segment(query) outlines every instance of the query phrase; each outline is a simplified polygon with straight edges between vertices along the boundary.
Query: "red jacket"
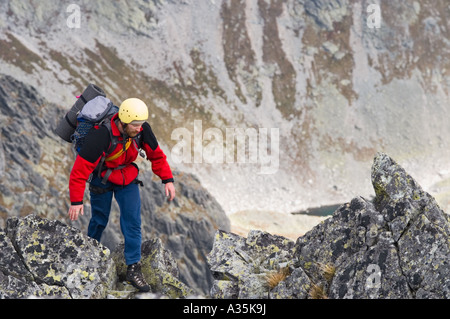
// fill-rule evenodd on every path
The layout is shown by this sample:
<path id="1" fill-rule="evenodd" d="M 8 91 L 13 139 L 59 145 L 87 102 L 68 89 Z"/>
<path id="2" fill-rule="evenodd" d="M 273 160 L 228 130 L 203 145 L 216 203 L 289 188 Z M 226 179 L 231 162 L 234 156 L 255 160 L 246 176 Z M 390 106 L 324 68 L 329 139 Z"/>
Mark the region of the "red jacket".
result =
<path id="1" fill-rule="evenodd" d="M 89 133 L 83 146 L 75 160 L 70 176 L 69 185 L 70 199 L 72 205 L 82 204 L 85 190 L 86 183 L 90 175 L 96 168 L 102 157 L 108 150 L 111 143 L 111 139 L 109 131 L 105 126 L 100 126 L 99 128 Z M 141 133 L 142 147 L 152 164 L 152 171 L 161 178 L 163 183 L 173 182 L 173 176 L 165 155 L 159 146 L 149 124 L 145 122 L 142 126 Z M 120 185 L 127 185 L 136 179 L 138 172 L 137 166 L 133 163 L 136 159 L 138 155 L 138 148 L 134 139 L 130 146 L 117 158 L 109 161 L 105 160 L 102 167 L 109 168 L 116 168 L 120 166 L 125 166 L 112 172 L 108 179 L 112 183 Z M 113 135 L 118 137 L 119 142 L 114 150 L 107 157 L 112 157 L 123 150 L 123 138 L 115 123 L 118 116 L 117 113 L 111 120 L 111 130 Z M 102 176 L 106 175 L 106 170 L 102 172 Z"/>

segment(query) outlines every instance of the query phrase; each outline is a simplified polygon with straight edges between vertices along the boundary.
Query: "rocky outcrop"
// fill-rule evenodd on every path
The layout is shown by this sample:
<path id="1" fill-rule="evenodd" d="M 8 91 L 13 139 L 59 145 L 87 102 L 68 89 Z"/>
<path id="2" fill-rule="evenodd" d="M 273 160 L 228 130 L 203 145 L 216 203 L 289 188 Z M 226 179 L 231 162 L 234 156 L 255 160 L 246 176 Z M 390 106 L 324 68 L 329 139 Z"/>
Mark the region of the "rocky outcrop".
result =
<path id="1" fill-rule="evenodd" d="M 77 298 L 97 298 L 104 297 L 107 290 L 113 288 L 115 267 L 109 255 L 109 250 L 95 241 L 84 236 L 77 230 L 67 226 L 60 222 L 45 220 L 33 215 L 22 218 L 12 218 L 8 220 L 5 232 L 1 233 L 1 259 L 0 274 L 2 278 L 0 288 L 0 295 L 4 298 L 22 298 L 31 296 L 40 297 Z"/>
<path id="2" fill-rule="evenodd" d="M 83 234 L 77 229 L 58 221 L 41 218 L 35 215 L 29 215 L 23 218 L 12 218 L 8 219 L 5 231 L 0 231 L 0 299 L 42 298 L 85 299 L 115 298 L 126 299 L 139 297 L 160 298 L 183 298 L 193 294 L 193 290 L 180 281 L 177 264 L 170 251 L 166 250 L 159 239 L 145 241 L 142 246 L 142 267 L 144 276 L 147 280 L 152 290 L 151 294 L 137 294 L 135 289 L 125 282 L 124 276 L 126 269 L 123 257 L 123 246 L 118 246 L 112 254 L 108 248 Z"/>
<path id="3" fill-rule="evenodd" d="M 214 285 L 211 291 L 211 297 L 216 298 L 265 298 L 269 297 L 269 292 L 267 282 L 267 277 L 271 272 L 276 271 L 284 267 L 292 267 L 294 242 L 281 236 L 277 236 L 261 231 L 251 231 L 247 238 L 242 237 L 232 233 L 221 231 L 217 231 L 215 239 L 214 246 L 208 257 L 208 263 L 215 279 Z"/>
<path id="4" fill-rule="evenodd" d="M 295 242 L 260 231 L 251 231 L 247 238 L 223 231 L 217 231 L 213 249 L 207 258 L 215 280 L 211 295 L 218 298 L 404 298 L 450 298 L 450 285 L 448 279 L 450 272 L 449 260 L 450 256 L 450 218 L 439 207 L 433 197 L 423 190 L 411 176 L 389 156 L 379 153 L 375 158 L 372 168 L 372 182 L 376 195 L 373 202 L 359 196 L 335 211 L 332 216 L 315 227 Z"/>

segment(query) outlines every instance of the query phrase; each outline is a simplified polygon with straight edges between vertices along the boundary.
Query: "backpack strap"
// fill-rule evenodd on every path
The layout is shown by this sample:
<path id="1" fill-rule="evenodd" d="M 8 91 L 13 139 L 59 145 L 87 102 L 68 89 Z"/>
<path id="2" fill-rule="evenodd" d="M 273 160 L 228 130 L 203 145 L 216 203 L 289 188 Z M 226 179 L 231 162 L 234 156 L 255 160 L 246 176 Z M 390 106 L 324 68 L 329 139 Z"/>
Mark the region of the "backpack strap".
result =
<path id="1" fill-rule="evenodd" d="M 117 137 L 112 134 L 112 130 L 111 123 L 109 120 L 101 124 L 104 125 L 106 127 L 109 133 L 110 137 L 110 145 L 108 149 L 105 153 L 105 157 L 112 153 L 115 149 L 119 142 Z"/>
<path id="2" fill-rule="evenodd" d="M 124 148 L 123 148 L 118 152 L 113 155 L 109 156 L 105 158 L 105 161 L 112 161 L 116 159 L 122 155 L 130 146 L 133 140 L 130 138 L 129 137 L 126 143 Z"/>
<path id="3" fill-rule="evenodd" d="M 134 148 L 138 151 L 138 153 L 142 158 L 146 158 L 146 155 L 144 150 L 143 149 L 143 131 L 141 131 L 137 136 L 133 138 L 133 144 Z"/>
<path id="4" fill-rule="evenodd" d="M 100 125 L 104 125 L 107 129 L 109 133 L 110 137 L 110 145 L 108 149 L 102 156 L 99 163 L 96 168 L 97 172 L 99 178 L 102 178 L 101 176 L 103 165 L 107 157 L 114 151 L 116 147 L 119 142 L 117 137 L 112 134 L 112 130 L 111 123 L 110 121 L 105 121 Z M 110 173 L 105 175 L 106 179 L 104 177 L 102 180 L 102 184 L 106 184 L 107 179 L 111 173 L 110 171 Z"/>
<path id="5" fill-rule="evenodd" d="M 121 165 L 115 168 L 108 168 L 106 174 L 105 172 L 105 176 L 102 179 L 102 184 L 106 184 L 109 177 L 113 171 L 122 169 L 126 167 L 126 165 Z"/>

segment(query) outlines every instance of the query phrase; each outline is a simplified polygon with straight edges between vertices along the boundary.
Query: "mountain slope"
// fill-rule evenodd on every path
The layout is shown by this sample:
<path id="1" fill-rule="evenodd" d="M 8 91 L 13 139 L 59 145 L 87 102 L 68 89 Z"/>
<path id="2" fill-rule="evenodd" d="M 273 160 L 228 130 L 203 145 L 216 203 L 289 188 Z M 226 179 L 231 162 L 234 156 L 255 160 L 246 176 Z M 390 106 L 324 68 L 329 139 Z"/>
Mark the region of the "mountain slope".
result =
<path id="1" fill-rule="evenodd" d="M 100 85 L 117 104 L 129 96 L 139 96 L 149 104 L 151 115 L 150 121 L 173 166 L 195 173 L 228 213 L 246 210 L 296 211 L 309 207 L 346 201 L 355 195 L 372 195 L 365 173 L 376 151 L 383 151 L 402 161 L 407 169 L 417 172 L 417 178 L 425 188 L 450 177 L 450 128 L 446 123 L 449 101 L 450 65 L 449 60 L 450 42 L 449 7 L 445 0 L 379 2 L 380 28 L 373 27 L 374 17 L 367 1 L 305 0 L 297 1 L 262 0 L 196 1 L 81 1 L 74 7 L 62 1 L 11 1 L 0 3 L 0 67 L 2 72 L 34 86 L 46 99 L 58 105 L 61 110 L 68 110 L 86 85 L 91 82 Z M 239 144 L 233 148 L 226 128 L 247 140 L 244 159 L 239 157 Z M 187 163 L 179 163 L 180 141 L 192 146 L 183 150 Z M 207 152 L 213 150 L 223 155 L 222 160 L 208 158 Z M 259 143 L 250 144 L 250 133 L 255 133 Z M 252 148 L 257 150 L 256 157 L 250 158 Z M 239 133 L 236 128 L 253 130 Z"/>

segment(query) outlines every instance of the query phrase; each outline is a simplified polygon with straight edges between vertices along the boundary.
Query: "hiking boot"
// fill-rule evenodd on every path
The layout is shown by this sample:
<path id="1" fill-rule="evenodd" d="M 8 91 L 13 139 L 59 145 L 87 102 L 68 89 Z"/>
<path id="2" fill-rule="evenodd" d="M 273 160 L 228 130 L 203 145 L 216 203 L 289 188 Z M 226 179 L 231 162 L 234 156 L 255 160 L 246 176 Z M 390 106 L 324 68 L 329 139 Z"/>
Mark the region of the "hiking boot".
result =
<path id="1" fill-rule="evenodd" d="M 129 265 L 127 268 L 126 280 L 130 282 L 135 288 L 142 292 L 147 292 L 151 291 L 149 286 L 145 280 L 141 271 L 141 267 L 139 263 L 134 263 L 136 264 Z"/>

